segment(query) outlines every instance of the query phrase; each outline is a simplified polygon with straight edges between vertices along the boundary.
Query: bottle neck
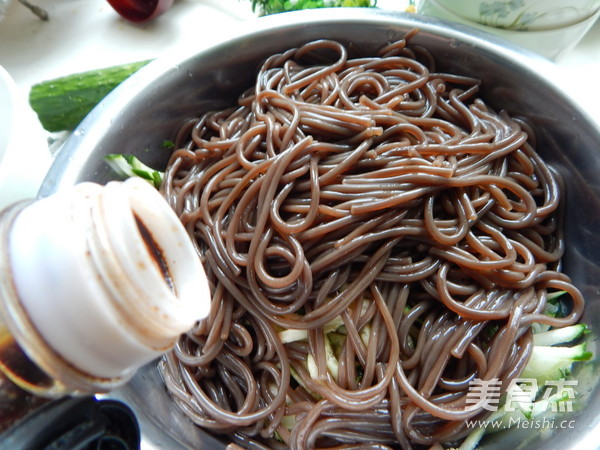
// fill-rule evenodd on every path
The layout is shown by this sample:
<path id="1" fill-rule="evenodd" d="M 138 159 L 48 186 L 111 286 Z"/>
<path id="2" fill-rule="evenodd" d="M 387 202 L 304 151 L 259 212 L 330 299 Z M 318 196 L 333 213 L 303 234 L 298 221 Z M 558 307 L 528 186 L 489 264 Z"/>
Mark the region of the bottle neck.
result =
<path id="1" fill-rule="evenodd" d="M 9 207 L 0 214 L 0 369 L 6 378 L 23 390 L 40 397 L 59 398 L 69 394 L 79 394 L 101 392 L 107 392 L 122 384 L 124 380 L 93 377 L 78 369 L 67 361 L 52 348 L 35 327 L 25 309 L 17 292 L 10 257 L 9 246 L 10 232 L 17 216 L 31 202 L 22 202 Z"/>

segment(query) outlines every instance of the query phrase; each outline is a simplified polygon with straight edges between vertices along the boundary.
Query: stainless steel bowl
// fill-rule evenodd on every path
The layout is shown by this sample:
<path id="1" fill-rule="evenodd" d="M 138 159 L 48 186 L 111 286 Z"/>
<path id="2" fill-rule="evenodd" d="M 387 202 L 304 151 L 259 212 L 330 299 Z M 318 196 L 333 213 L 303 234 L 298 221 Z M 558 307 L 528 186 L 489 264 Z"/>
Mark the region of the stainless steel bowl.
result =
<path id="1" fill-rule="evenodd" d="M 204 48 L 184 49 L 185 55 L 157 60 L 143 69 L 109 95 L 82 123 L 61 149 L 39 192 L 44 195 L 85 180 L 104 182 L 115 177 L 103 160 L 104 155 L 115 152 L 134 153 L 154 167 L 164 166 L 169 155 L 162 147 L 163 140 L 172 138 L 183 119 L 200 111 L 229 106 L 243 89 L 250 85 L 260 62 L 269 55 L 317 38 L 330 38 L 355 45 L 364 52 L 373 52 L 385 42 L 401 38 L 416 26 L 420 31 L 413 41 L 430 49 L 438 60 L 440 70 L 476 76 L 483 80 L 483 97 L 494 107 L 528 119 L 539 132 L 538 148 L 542 155 L 563 174 L 566 181 L 566 250 L 564 268 L 584 294 L 588 303 L 585 319 L 597 336 L 600 332 L 600 206 L 600 129 L 549 78 L 554 69 L 551 63 L 493 37 L 455 25 L 415 16 L 378 10 L 344 9 L 316 10 L 265 17 L 240 30 L 232 30 L 230 38 Z M 190 423 L 169 400 L 154 365 L 143 369 L 128 386 L 113 394 L 133 406 L 141 423 L 145 445 L 165 448 L 190 447 L 212 449 L 224 445 Z M 593 362 L 580 376 L 578 393 L 584 396 L 588 406 L 575 416 L 575 429 L 551 430 L 518 430 L 499 434 L 490 448 L 519 447 L 525 438 L 529 448 L 592 448 L 598 445 L 600 429 L 600 391 L 596 385 L 600 370 Z"/>

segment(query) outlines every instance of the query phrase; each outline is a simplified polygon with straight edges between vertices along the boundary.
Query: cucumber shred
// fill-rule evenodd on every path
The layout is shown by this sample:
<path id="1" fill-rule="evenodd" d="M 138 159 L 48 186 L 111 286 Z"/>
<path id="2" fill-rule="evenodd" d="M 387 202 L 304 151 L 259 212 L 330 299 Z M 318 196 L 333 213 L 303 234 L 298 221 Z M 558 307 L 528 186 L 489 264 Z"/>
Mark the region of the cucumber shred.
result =
<path id="1" fill-rule="evenodd" d="M 150 60 L 141 61 L 73 74 L 67 76 L 41 82 L 32 86 L 29 95 L 29 104 L 37 115 L 44 129 L 50 132 L 72 131 L 94 107 L 109 93 L 122 82 L 149 62 Z"/>
<path id="2" fill-rule="evenodd" d="M 148 166 L 141 161 L 134 155 L 114 154 L 105 155 L 105 160 L 108 164 L 115 172 L 118 175 L 123 178 L 135 177 L 139 177 L 146 180 L 151 183 L 154 187 L 159 188 L 163 179 L 164 173 Z"/>
<path id="3" fill-rule="evenodd" d="M 572 342 L 590 331 L 585 323 L 579 323 L 577 324 L 562 328 L 552 329 L 547 331 L 534 334 L 533 339 L 534 345 L 545 346 L 550 346 Z"/>
<path id="4" fill-rule="evenodd" d="M 563 378 L 570 374 L 573 363 L 580 361 L 587 361 L 591 359 L 593 354 L 587 350 L 585 342 L 571 347 L 534 345 L 530 359 L 527 365 L 521 375 L 524 378 L 535 378 L 542 384 L 547 380 L 555 380 Z"/>

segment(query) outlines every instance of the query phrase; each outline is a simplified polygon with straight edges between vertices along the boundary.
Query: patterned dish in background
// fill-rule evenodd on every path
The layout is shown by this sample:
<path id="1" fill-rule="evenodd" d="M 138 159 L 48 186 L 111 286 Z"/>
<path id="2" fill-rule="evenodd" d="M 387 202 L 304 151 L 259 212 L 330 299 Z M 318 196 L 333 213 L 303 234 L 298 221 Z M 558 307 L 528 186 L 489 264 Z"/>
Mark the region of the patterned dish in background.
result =
<path id="1" fill-rule="evenodd" d="M 418 4 L 418 13 L 452 21 L 494 34 L 552 60 L 558 60 L 572 50 L 593 25 L 600 15 L 600 0 L 573 0 L 570 6 L 563 0 L 421 0 Z"/>
<path id="2" fill-rule="evenodd" d="M 547 30 L 572 25 L 585 20 L 594 15 L 600 8 L 600 0 L 573 0 L 569 1 L 561 0 L 436 0 L 440 5 L 464 18 L 487 26 L 511 30 L 529 31 L 538 30 Z"/>

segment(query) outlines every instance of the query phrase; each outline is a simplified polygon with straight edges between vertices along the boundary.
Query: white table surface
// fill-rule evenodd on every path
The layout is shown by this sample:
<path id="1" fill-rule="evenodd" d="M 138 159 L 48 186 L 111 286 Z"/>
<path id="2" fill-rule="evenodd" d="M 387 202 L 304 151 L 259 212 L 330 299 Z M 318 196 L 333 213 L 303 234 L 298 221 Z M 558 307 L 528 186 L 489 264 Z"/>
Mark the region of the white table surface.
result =
<path id="1" fill-rule="evenodd" d="M 123 63 L 157 57 L 173 50 L 181 51 L 193 46 L 193 42 L 199 40 L 210 43 L 224 34 L 234 34 L 242 21 L 255 20 L 257 15 L 251 11 L 251 0 L 176 0 L 172 8 L 153 22 L 138 24 L 130 23 L 119 17 L 105 0 L 30 0 L 48 10 L 51 19 L 46 22 L 40 20 L 15 0 L 12 0 L 0 25 L 0 63 L 15 80 L 24 108 L 28 110 L 27 99 L 31 84 L 76 72 Z M 562 88 L 573 97 L 600 123 L 600 92 L 597 87 L 600 79 L 600 20 L 573 50 L 556 63 L 556 76 Z M 18 124 L 30 151 L 22 151 L 22 157 L 0 163 L 11 167 L 3 169 L 10 171 L 25 163 L 31 168 L 28 178 L 23 176 L 21 190 L 11 186 L 8 200 L 17 200 L 35 193 L 51 161 L 44 158 L 32 158 L 35 152 L 46 152 L 46 134 L 42 129 L 33 112 Z M 404 10 L 409 0 L 379 0 L 378 6 Z"/>

